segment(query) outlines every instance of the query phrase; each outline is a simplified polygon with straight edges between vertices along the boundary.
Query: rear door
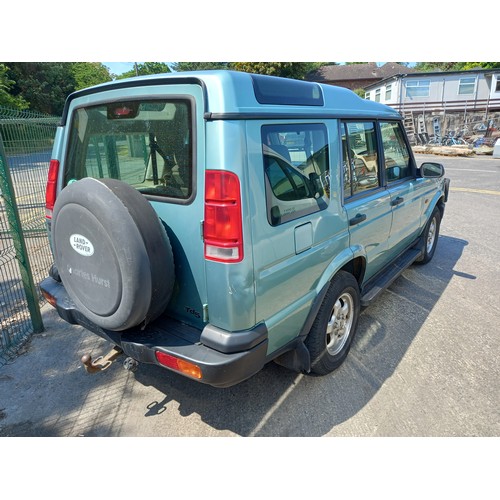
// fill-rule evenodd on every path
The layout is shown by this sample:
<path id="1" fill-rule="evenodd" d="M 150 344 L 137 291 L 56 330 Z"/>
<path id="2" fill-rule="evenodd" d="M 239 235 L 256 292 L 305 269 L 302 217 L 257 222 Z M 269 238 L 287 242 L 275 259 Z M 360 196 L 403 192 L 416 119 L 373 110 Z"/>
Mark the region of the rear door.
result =
<path id="1" fill-rule="evenodd" d="M 380 169 L 380 156 L 377 144 L 376 121 L 353 120 L 341 123 L 343 183 L 344 189 L 344 205 L 348 215 L 350 238 L 351 247 L 359 246 L 365 253 L 367 262 L 365 278 L 369 279 L 390 261 L 386 253 L 392 220 L 391 197 L 389 192 L 383 187 Z"/>
<path id="2" fill-rule="evenodd" d="M 265 321 L 269 331 L 269 352 L 273 352 L 297 336 L 305 320 L 316 293 L 315 289 L 319 278 L 335 256 L 348 246 L 344 214 L 340 213 L 340 202 L 337 190 L 333 193 L 330 189 L 330 158 L 338 158 L 338 126 L 336 120 L 322 121 L 289 120 L 285 122 L 249 120 L 247 124 L 249 176 L 248 181 L 251 188 L 252 235 L 254 254 L 256 304 L 256 319 Z"/>
<path id="3" fill-rule="evenodd" d="M 166 227 L 174 254 L 176 285 L 168 310 L 172 316 L 199 327 L 203 325 L 203 306 L 206 302 L 206 281 L 200 225 L 203 218 L 203 204 L 204 176 L 198 173 L 204 171 L 205 157 L 203 107 L 203 94 L 200 86 L 189 84 L 157 85 L 137 87 L 130 87 L 96 93 L 87 97 L 74 99 L 69 110 L 67 147 L 64 153 L 62 187 L 85 177 L 118 179 L 132 186 L 147 198 Z"/>
<path id="4" fill-rule="evenodd" d="M 402 124 L 397 121 L 380 121 L 380 130 L 384 169 L 387 186 L 390 195 L 393 214 L 392 225 L 388 245 L 389 254 L 396 256 L 407 248 L 419 234 L 421 227 L 422 204 L 425 200 L 426 187 L 424 183 L 418 182 L 415 176 L 415 166 Z"/>

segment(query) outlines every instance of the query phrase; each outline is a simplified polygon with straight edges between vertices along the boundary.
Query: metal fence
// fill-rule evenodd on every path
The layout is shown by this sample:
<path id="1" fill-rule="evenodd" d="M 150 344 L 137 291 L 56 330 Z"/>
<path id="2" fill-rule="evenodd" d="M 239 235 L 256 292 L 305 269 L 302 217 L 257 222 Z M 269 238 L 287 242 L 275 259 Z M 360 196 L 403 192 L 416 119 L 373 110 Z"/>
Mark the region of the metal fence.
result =
<path id="1" fill-rule="evenodd" d="M 40 294 L 38 284 L 47 274 L 52 261 L 49 242 L 46 234 L 44 209 L 45 203 L 45 190 L 52 145 L 59 118 L 26 111 L 21 111 L 0 107 L 0 332 L 0 366 L 12 359 L 32 333 L 42 331 L 43 326 L 40 314 L 40 304 L 43 300 Z"/>

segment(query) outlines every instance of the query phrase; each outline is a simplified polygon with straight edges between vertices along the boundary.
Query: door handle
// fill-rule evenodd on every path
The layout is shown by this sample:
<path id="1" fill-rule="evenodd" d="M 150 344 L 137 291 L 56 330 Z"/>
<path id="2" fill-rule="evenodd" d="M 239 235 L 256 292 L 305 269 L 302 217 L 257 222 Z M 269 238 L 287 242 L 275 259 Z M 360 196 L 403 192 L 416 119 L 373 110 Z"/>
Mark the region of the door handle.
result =
<path id="1" fill-rule="evenodd" d="M 366 215 L 364 214 L 360 214 L 358 213 L 355 217 L 349 220 L 349 225 L 352 226 L 356 225 L 366 220 Z"/>
<path id="2" fill-rule="evenodd" d="M 404 202 L 404 198 L 398 196 L 398 197 L 391 201 L 391 206 L 396 206 Z"/>

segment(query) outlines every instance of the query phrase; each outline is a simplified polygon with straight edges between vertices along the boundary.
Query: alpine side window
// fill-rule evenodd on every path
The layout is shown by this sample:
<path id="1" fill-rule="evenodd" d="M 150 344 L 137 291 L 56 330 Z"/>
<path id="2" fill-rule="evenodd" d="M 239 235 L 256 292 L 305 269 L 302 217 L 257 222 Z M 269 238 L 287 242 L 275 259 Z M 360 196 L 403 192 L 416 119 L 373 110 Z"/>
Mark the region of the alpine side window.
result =
<path id="1" fill-rule="evenodd" d="M 354 122 L 349 121 L 341 124 L 342 138 L 342 158 L 344 193 L 344 199 L 357 194 L 380 186 L 379 175 L 377 144 L 375 126 L 375 122 L 366 122 L 364 121 Z"/>
<path id="2" fill-rule="evenodd" d="M 330 178 L 327 134 L 326 127 L 322 124 L 288 124 L 286 125 L 267 125 L 262 127 L 261 132 L 263 160 L 266 185 L 266 196 L 268 220 L 271 225 L 275 226 L 321 210 L 328 206 L 330 191 Z"/>
<path id="3" fill-rule="evenodd" d="M 405 178 L 411 176 L 412 172 L 410 161 L 410 153 L 406 142 L 402 125 L 398 122 L 380 122 L 380 126 L 384 156 L 385 172 L 388 183 L 395 182 Z"/>

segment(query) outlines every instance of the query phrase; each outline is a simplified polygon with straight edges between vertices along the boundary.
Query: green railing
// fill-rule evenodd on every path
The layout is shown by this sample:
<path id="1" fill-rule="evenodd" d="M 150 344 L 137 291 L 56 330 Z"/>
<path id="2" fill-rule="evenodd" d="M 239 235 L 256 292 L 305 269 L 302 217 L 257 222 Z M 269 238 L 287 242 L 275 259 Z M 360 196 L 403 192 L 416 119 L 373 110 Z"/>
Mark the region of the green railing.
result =
<path id="1" fill-rule="evenodd" d="M 43 327 L 40 311 L 40 304 L 43 300 L 39 292 L 38 284 L 47 274 L 52 261 L 49 242 L 46 233 L 44 207 L 46 182 L 52 146 L 59 118 L 26 111 L 18 111 L 0 107 L 0 366 L 12 359 L 31 334 L 42 331 Z"/>

